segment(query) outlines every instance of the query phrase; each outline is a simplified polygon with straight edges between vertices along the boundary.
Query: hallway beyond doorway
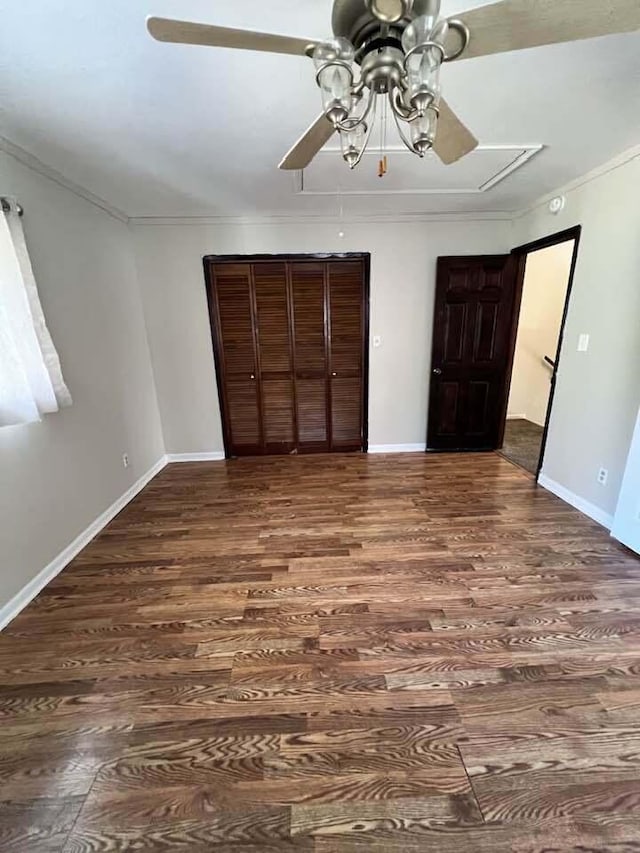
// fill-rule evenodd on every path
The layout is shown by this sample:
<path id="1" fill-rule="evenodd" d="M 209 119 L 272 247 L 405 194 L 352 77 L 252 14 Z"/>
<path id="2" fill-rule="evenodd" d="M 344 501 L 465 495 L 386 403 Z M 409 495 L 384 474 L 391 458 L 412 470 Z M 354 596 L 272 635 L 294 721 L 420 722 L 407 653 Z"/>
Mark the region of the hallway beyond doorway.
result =
<path id="1" fill-rule="evenodd" d="M 580 230 L 579 226 L 516 249 L 513 254 L 518 258 L 520 282 L 520 303 L 517 309 L 517 325 L 515 331 L 515 342 L 502 447 L 503 455 L 537 477 L 542 469 L 561 354 L 564 329 L 569 309 L 569 303 L 579 244 Z"/>
<path id="2" fill-rule="evenodd" d="M 543 427 L 524 419 L 515 419 L 507 421 L 503 447 L 499 452 L 502 456 L 535 476 L 538 468 L 544 432 Z"/>

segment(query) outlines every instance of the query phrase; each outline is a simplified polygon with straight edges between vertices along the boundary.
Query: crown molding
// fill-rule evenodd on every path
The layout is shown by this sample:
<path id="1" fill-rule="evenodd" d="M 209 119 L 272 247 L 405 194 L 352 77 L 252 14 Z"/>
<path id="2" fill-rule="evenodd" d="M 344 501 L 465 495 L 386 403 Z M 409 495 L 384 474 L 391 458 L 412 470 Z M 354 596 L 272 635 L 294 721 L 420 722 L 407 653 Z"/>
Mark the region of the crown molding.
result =
<path id="1" fill-rule="evenodd" d="M 545 206 L 555 196 L 569 193 L 615 170 L 640 157 L 640 145 L 636 145 L 587 173 L 560 187 L 548 192 L 520 210 L 439 213 L 355 214 L 342 217 L 327 215 L 306 214 L 302 212 L 286 214 L 268 213 L 258 216 L 131 216 L 46 164 L 25 149 L 0 135 L 0 150 L 35 172 L 45 177 L 123 223 L 138 226 L 211 226 L 228 225 L 243 226 L 313 224 L 326 225 L 388 223 L 433 223 L 490 221 L 515 222 L 537 209 Z"/>
<path id="2" fill-rule="evenodd" d="M 392 223 L 422 223 L 491 221 L 514 222 L 536 209 L 547 205 L 552 198 L 575 190 L 615 170 L 640 157 L 640 144 L 625 151 L 587 173 L 560 187 L 550 191 L 521 210 L 438 213 L 354 214 L 341 216 L 321 215 L 300 213 L 284 214 L 273 213 L 260 216 L 176 216 L 163 217 L 147 216 L 130 217 L 129 224 L 141 226 L 162 225 L 170 226 L 209 225 L 229 225 L 242 226 L 314 224 L 325 225 Z"/>
<path id="3" fill-rule="evenodd" d="M 560 195 L 565 195 L 578 189 L 622 167 L 628 163 L 640 157 L 640 145 L 636 145 L 570 182 L 543 195 L 526 207 L 512 214 L 513 222 L 518 220 L 538 209 L 547 206 L 552 199 Z"/>
<path id="4" fill-rule="evenodd" d="M 137 216 L 129 217 L 129 224 L 135 226 L 252 226 L 305 225 L 309 224 L 339 226 L 352 224 L 421 223 L 491 221 L 513 221 L 513 211 L 481 211 L 479 212 L 435 213 L 357 214 L 340 216 L 336 215 L 294 214 L 266 214 L 258 217 L 226 216 L 175 216 L 171 217 Z"/>
<path id="5" fill-rule="evenodd" d="M 127 214 L 93 193 L 89 190 L 73 181 L 52 167 L 44 163 L 25 149 L 4 137 L 0 136 L 0 150 L 12 157 L 31 170 L 45 177 L 125 224 L 130 220 Z"/>
<path id="6" fill-rule="evenodd" d="M 43 176 L 124 223 L 139 226 L 157 225 L 162 226 L 253 226 L 309 224 L 325 225 L 387 223 L 419 223 L 497 221 L 513 221 L 513 211 L 488 211 L 440 213 L 411 213 L 355 214 L 342 217 L 326 214 L 320 215 L 302 212 L 285 214 L 273 212 L 255 216 L 219 216 L 215 215 L 191 216 L 131 216 L 67 177 L 6 137 L 0 136 L 0 150 L 12 157 L 31 170 Z"/>

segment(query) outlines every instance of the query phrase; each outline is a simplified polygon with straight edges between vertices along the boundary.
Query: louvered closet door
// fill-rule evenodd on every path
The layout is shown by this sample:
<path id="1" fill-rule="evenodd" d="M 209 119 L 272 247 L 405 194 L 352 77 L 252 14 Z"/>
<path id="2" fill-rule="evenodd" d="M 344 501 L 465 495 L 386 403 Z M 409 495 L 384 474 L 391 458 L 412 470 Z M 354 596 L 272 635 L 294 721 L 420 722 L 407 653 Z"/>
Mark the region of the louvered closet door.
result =
<path id="1" fill-rule="evenodd" d="M 258 373 L 254 332 L 252 302 L 251 268 L 249 264 L 223 264 L 214 269 L 215 292 L 217 301 L 218 331 L 225 416 L 229 448 L 233 455 L 254 455 L 262 452 L 262 436 L 259 393 L 257 377 Z"/>
<path id="2" fill-rule="evenodd" d="M 285 263 L 264 262 L 253 264 L 260 380 L 262 406 L 264 452 L 269 454 L 290 453 L 296 445 L 294 411 L 294 391 L 287 280 L 287 268 Z"/>
<path id="3" fill-rule="evenodd" d="M 364 438 L 362 427 L 363 422 L 364 318 L 364 270 L 362 261 L 341 261 L 328 264 L 328 279 L 330 330 L 330 394 L 332 450 L 362 450 Z"/>
<path id="4" fill-rule="evenodd" d="M 209 259 L 211 316 L 226 446 L 229 455 L 251 455 L 359 450 L 364 448 L 364 404 L 366 340 L 365 263 L 357 260 L 298 259 L 286 257 L 248 258 L 244 261 Z"/>
<path id="5" fill-rule="evenodd" d="M 298 447 L 301 452 L 322 452 L 330 449 L 330 424 L 328 412 L 328 358 L 326 332 L 325 275 L 326 264 L 311 262 L 295 262 L 290 265 L 291 295 L 293 321 L 292 328 L 295 369 L 295 383 Z"/>

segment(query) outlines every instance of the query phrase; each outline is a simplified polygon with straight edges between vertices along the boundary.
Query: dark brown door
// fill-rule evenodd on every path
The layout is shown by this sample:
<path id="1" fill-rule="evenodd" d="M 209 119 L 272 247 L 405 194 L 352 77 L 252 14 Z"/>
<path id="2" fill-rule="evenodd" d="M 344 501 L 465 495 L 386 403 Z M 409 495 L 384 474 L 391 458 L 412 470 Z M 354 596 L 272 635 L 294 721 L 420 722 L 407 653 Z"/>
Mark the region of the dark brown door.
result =
<path id="1" fill-rule="evenodd" d="M 363 348 L 364 333 L 364 279 L 361 261 L 328 263 L 329 326 L 330 330 L 330 395 L 332 450 L 357 450 L 363 446 L 363 367 L 365 355 Z"/>
<path id="2" fill-rule="evenodd" d="M 243 455 L 360 450 L 366 448 L 366 402 L 368 335 L 368 280 L 364 259 L 275 258 L 267 259 L 226 260 L 205 258 L 212 329 L 227 455 Z"/>
<path id="3" fill-rule="evenodd" d="M 438 265 L 431 373 L 430 399 L 427 450 L 493 450 L 499 447 L 506 403 L 509 365 L 513 343 L 513 334 L 516 264 L 511 255 L 500 256 L 439 258 Z"/>

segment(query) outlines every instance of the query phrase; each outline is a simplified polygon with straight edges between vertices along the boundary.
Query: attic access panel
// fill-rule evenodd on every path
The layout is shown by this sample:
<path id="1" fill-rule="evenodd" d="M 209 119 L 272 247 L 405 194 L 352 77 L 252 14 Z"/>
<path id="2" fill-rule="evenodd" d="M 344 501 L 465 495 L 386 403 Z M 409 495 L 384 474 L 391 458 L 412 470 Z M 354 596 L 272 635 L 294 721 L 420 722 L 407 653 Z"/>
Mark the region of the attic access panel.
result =
<path id="1" fill-rule="evenodd" d="M 420 161 L 404 148 L 387 149 L 388 173 L 382 178 L 378 177 L 379 150 L 373 149 L 367 151 L 357 169 L 351 171 L 344 162 L 338 150 L 332 148 L 321 151 L 307 169 L 298 173 L 297 192 L 301 195 L 370 195 L 402 195 L 482 193 L 499 183 L 542 150 L 543 146 L 486 145 L 480 147 L 454 165 L 445 166 L 433 152 Z"/>

